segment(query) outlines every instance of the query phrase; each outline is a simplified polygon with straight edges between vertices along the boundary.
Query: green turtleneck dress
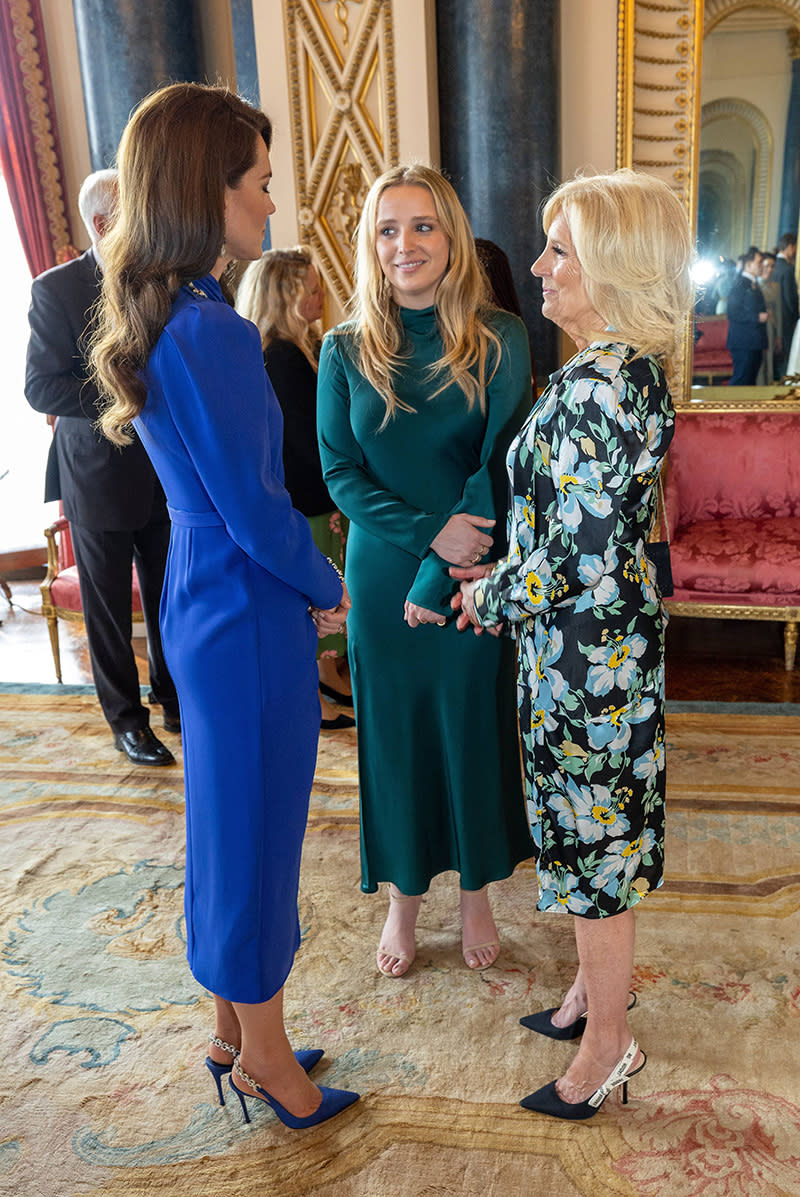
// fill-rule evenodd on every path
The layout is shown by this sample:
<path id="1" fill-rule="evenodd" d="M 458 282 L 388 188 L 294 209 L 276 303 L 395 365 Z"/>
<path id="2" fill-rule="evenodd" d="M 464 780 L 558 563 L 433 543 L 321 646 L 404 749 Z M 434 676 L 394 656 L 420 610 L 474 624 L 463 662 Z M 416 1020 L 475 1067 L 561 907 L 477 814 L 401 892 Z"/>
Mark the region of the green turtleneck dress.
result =
<path id="1" fill-rule="evenodd" d="M 449 869 L 461 873 L 461 887 L 472 890 L 509 875 L 533 851 L 522 794 L 516 720 L 515 652 L 509 639 L 458 631 L 449 603 L 456 585 L 429 544 L 454 512 L 496 518 L 491 559 L 504 556 L 507 503 L 506 449 L 531 408 L 531 371 L 527 334 L 520 320 L 506 312 L 495 312 L 491 323 L 503 346 L 500 364 L 487 388 L 485 413 L 453 383 L 434 397 L 428 369 L 443 353 L 434 307 L 419 311 L 400 309 L 409 356 L 396 382 L 396 396 L 410 411 L 399 409 L 382 431 L 385 403 L 359 371 L 354 331 L 347 323 L 328 333 L 322 347 L 318 384 L 318 426 L 324 478 L 336 505 L 351 521 L 347 551 L 346 578 L 353 605 L 348 621 L 348 642 L 358 730 L 363 891 L 373 892 L 380 882 L 392 881 L 405 894 L 423 893 L 434 876 Z M 412 629 L 403 620 L 406 599 L 447 616 L 446 627 L 429 624 Z"/>

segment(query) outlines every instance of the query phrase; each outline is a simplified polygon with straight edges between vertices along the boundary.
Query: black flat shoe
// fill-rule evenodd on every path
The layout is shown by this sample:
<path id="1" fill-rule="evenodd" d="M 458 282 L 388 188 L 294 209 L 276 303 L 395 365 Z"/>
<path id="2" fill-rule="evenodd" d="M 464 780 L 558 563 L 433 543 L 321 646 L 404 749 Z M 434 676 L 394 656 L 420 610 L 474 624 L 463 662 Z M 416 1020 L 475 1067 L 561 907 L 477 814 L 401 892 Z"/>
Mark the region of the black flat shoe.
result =
<path id="1" fill-rule="evenodd" d="M 353 706 L 353 700 L 352 695 L 348 695 L 340 692 L 325 683 L 319 682 L 319 689 L 324 695 L 340 705 Z"/>
<path id="2" fill-rule="evenodd" d="M 556 1027 L 551 1020 L 551 1016 L 560 1008 L 551 1008 L 519 1019 L 520 1024 L 528 1029 L 556 1040 L 572 1040 L 578 1038 L 583 1034 L 586 1024 L 586 1012 L 572 1023 L 564 1027 Z M 631 991 L 629 1004 L 626 1010 L 631 1011 L 637 1003 L 636 994 Z"/>
<path id="3" fill-rule="evenodd" d="M 633 1039 L 627 1051 L 606 1080 L 586 1101 L 578 1103 L 566 1103 L 557 1093 L 555 1080 L 521 1100 L 520 1105 L 526 1109 L 565 1120 L 585 1120 L 594 1116 L 607 1096 L 618 1086 L 622 1085 L 622 1104 L 627 1104 L 627 1086 L 630 1079 L 642 1071 L 646 1063 L 646 1057 L 643 1051 L 641 1064 L 632 1071 L 627 1071 L 639 1051 L 637 1041 Z"/>
<path id="4" fill-rule="evenodd" d="M 159 766 L 175 765 L 175 758 L 168 748 L 157 738 L 149 727 L 114 734 L 114 744 L 118 751 L 125 753 L 131 762 L 138 765 Z"/>
<path id="5" fill-rule="evenodd" d="M 163 719 L 163 725 L 165 730 L 172 733 L 181 734 L 181 721 L 179 715 L 169 715 L 165 713 Z"/>
<path id="6" fill-rule="evenodd" d="M 341 730 L 355 727 L 355 718 L 341 714 L 332 719 L 321 719 L 321 730 Z"/>

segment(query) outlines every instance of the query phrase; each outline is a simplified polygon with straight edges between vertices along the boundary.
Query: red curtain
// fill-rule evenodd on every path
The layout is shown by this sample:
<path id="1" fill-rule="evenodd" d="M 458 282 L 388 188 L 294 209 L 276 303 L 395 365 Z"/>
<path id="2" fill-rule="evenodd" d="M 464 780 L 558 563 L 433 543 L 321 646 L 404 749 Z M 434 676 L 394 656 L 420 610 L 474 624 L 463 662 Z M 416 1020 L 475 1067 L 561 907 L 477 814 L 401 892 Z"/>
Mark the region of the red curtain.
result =
<path id="1" fill-rule="evenodd" d="M 7 185 L 21 240 L 33 276 L 54 265 L 75 256 L 63 188 L 64 179 L 43 25 L 39 0 L 0 0 L 0 168 Z"/>

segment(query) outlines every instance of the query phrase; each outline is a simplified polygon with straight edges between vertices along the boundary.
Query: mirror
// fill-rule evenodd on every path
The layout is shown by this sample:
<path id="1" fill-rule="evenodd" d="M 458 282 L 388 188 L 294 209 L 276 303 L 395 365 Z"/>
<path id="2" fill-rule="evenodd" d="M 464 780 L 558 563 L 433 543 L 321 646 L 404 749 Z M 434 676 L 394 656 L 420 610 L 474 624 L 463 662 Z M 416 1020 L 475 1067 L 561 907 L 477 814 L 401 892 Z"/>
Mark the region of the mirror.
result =
<path id="1" fill-rule="evenodd" d="M 720 264 L 713 259 L 734 257 L 753 243 L 760 249 L 773 249 L 786 223 L 785 207 L 781 213 L 784 148 L 787 126 L 800 127 L 800 122 L 789 116 L 789 103 L 800 103 L 800 0 L 670 0 L 669 5 L 651 0 L 618 0 L 617 165 L 650 172 L 665 180 L 680 197 L 697 232 L 701 257 L 712 280 Z M 722 360 L 728 359 L 727 372 L 699 371 L 699 355 L 694 352 L 695 326 L 688 323 L 681 380 L 674 391 L 675 407 L 703 405 L 719 410 L 742 406 L 785 405 L 788 386 L 729 387 L 730 357 L 726 350 L 727 328 L 722 331 Z M 719 295 L 710 297 L 706 279 L 704 304 L 715 318 Z M 792 195 L 795 228 L 800 196 Z M 797 387 L 791 397 L 800 399 Z"/>
<path id="2" fill-rule="evenodd" d="M 783 165 L 792 87 L 791 18 L 784 7 L 765 2 L 732 8 L 715 21 L 706 4 L 699 103 L 699 145 L 697 187 L 697 292 L 692 384 L 772 385 L 781 378 L 787 363 L 782 340 L 780 286 L 770 278 L 775 263 L 771 258 L 750 260 L 743 275 L 741 256 L 752 246 L 773 254 L 782 233 Z M 734 318 L 728 323 L 728 296 L 734 286 Z M 763 355 L 756 349 L 760 340 L 765 343 Z"/>

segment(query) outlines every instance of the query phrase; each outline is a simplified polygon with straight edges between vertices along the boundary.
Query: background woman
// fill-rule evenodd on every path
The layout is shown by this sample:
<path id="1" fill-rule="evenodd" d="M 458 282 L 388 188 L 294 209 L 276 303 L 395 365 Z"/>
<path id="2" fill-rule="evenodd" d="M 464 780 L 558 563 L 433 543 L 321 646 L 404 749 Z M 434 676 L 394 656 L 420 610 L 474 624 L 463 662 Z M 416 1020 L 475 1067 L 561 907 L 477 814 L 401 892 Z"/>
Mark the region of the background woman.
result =
<path id="1" fill-rule="evenodd" d="M 463 613 L 479 627 L 515 626 L 519 645 L 520 721 L 528 805 L 538 855 L 539 909 L 575 914 L 579 973 L 559 1008 L 526 1018 L 523 1024 L 554 1039 L 582 1038 L 578 1053 L 563 1076 L 522 1101 L 527 1108 L 570 1120 L 592 1117 L 608 1092 L 641 1069 L 645 1060 L 626 1023 L 634 948 L 634 906 L 662 882 L 664 821 L 664 615 L 645 547 L 656 510 L 658 474 L 674 428 L 666 371 L 678 351 L 691 301 L 689 228 L 680 202 L 665 184 L 649 176 L 620 172 L 569 181 L 552 195 L 544 209 L 546 248 L 531 270 L 543 283 L 543 312 L 574 340 L 579 351 L 554 377 L 508 452 L 512 500 L 509 554 L 492 568 L 454 571 L 462 578 Z"/>
<path id="2" fill-rule="evenodd" d="M 118 218 L 104 245 L 103 317 L 94 361 L 102 392 L 113 397 L 101 421 L 106 435 L 121 444 L 132 420 L 164 486 L 173 524 L 161 614 L 164 649 L 178 690 L 183 728 L 187 826 L 186 923 L 190 967 L 197 980 L 215 995 L 216 1026 L 207 1063 L 217 1079 L 234 1069 L 245 1115 L 244 1094 L 267 1100 L 287 1126 L 306 1127 L 325 1120 L 356 1100 L 357 1094 L 317 1088 L 305 1074 L 322 1052 L 292 1053 L 283 1025 L 283 988 L 300 941 L 297 908 L 299 865 L 319 728 L 314 631 L 327 632 L 344 621 L 349 600 L 335 570 L 314 547 L 306 520 L 294 510 L 283 484 L 279 410 L 265 373 L 258 333 L 227 304 L 219 280 L 231 259 L 257 259 L 270 213 L 270 123 L 264 115 L 224 89 L 176 83 L 146 98 L 128 124 L 119 148 L 120 190 Z"/>
<path id="3" fill-rule="evenodd" d="M 286 486 L 295 507 L 307 517 L 316 546 L 343 570 L 345 535 L 341 520 L 323 480 L 316 432 L 316 397 L 319 338 L 315 325 L 323 314 L 323 288 L 310 250 L 302 246 L 285 250 L 271 249 L 247 267 L 237 290 L 236 309 L 258 327 L 261 337 L 265 365 L 283 414 L 283 456 Z M 327 698 L 352 706 L 345 636 L 341 631 L 320 639 L 317 658 L 324 712 Z M 340 729 L 354 726 L 354 719 L 341 713 L 322 719 L 322 729 Z"/>
<path id="4" fill-rule="evenodd" d="M 357 599 L 348 627 L 351 668 L 359 729 L 363 891 L 374 892 L 381 881 L 391 882 L 389 913 L 377 953 L 378 968 L 388 976 L 403 976 L 414 957 L 417 914 L 432 877 L 448 869 L 460 872 L 463 952 L 469 968 L 487 967 L 500 948 L 485 886 L 507 875 L 532 852 L 521 795 L 513 697 L 513 663 L 507 643 L 459 637 L 449 606 L 453 585 L 447 565 L 480 560 L 491 547 L 496 513 L 504 508 L 503 458 L 515 425 L 531 406 L 531 377 L 527 333 L 518 318 L 491 308 L 467 219 L 451 186 L 433 168 L 396 167 L 377 179 L 367 196 L 357 236 L 355 316 L 324 338 L 320 363 L 319 430 L 324 475 L 334 500 L 349 519 L 347 581 Z"/>

